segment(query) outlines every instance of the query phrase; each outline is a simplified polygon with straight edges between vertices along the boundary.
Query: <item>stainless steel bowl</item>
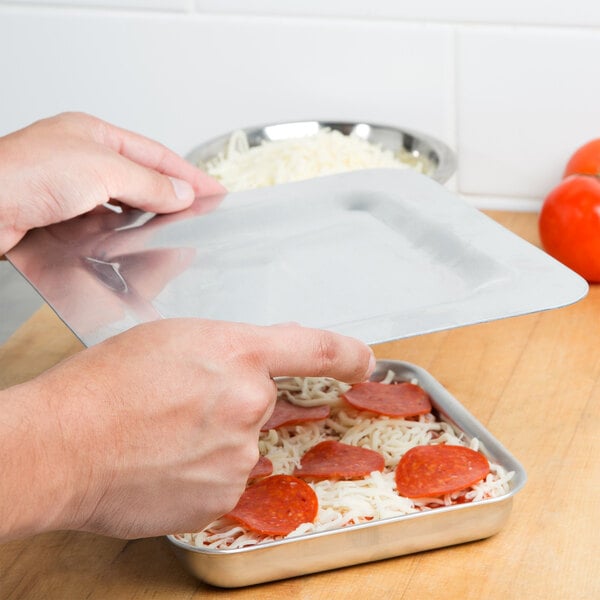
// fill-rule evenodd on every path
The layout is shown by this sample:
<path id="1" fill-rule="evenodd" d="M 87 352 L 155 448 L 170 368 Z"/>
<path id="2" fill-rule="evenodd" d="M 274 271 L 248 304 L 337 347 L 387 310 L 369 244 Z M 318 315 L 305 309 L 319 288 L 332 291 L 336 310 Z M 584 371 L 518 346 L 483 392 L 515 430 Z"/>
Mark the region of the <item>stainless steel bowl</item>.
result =
<path id="1" fill-rule="evenodd" d="M 390 126 L 360 122 L 308 121 L 299 121 L 270 124 L 242 129 L 247 136 L 250 147 L 256 146 L 265 141 L 273 141 L 306 137 L 316 134 L 320 130 L 326 128 L 338 131 L 346 135 L 353 134 L 394 153 L 399 160 L 417 168 L 438 182 L 444 183 L 454 174 L 456 167 L 455 153 L 444 142 L 418 132 Z M 188 161 L 202 168 L 212 159 L 224 152 L 233 132 L 229 132 L 206 142 L 193 149 L 186 157 Z"/>

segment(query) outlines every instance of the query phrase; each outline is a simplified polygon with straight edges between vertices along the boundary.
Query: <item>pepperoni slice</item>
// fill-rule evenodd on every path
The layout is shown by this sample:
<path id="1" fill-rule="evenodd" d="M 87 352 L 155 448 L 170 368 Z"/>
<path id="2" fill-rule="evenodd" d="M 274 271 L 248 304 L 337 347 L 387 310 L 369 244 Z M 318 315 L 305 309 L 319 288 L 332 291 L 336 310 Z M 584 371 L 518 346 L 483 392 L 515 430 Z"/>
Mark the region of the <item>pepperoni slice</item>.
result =
<path id="1" fill-rule="evenodd" d="M 261 431 L 268 431 L 284 425 L 290 425 L 297 424 L 309 421 L 321 420 L 327 418 L 330 413 L 330 407 L 327 405 L 322 405 L 310 407 L 297 406 L 283 399 L 277 399 L 274 410 L 268 421 L 262 426 Z"/>
<path id="2" fill-rule="evenodd" d="M 248 529 L 264 535 L 284 536 L 295 530 L 300 524 L 314 521 L 318 511 L 318 499 L 313 489 L 304 481 L 295 477 L 287 475 L 275 475 L 266 478 L 246 488 L 237 505 L 227 516 L 240 523 Z"/>
<path id="3" fill-rule="evenodd" d="M 428 394 L 419 386 L 408 382 L 385 384 L 378 382 L 362 382 L 354 385 L 342 395 L 349 404 L 358 409 L 372 412 L 376 414 L 397 418 L 405 418 L 428 413 L 432 408 Z"/>
<path id="4" fill-rule="evenodd" d="M 398 464 L 395 475 L 397 490 L 400 495 L 411 498 L 416 498 L 445 495 L 467 488 L 486 477 L 490 470 L 489 463 L 484 455 L 467 447 L 446 445 L 415 446 L 404 454 Z"/>
<path id="5" fill-rule="evenodd" d="M 383 471 L 385 464 L 384 457 L 377 452 L 369 449 L 350 445 L 332 440 L 328 440 L 319 443 L 308 450 L 301 459 L 300 467 L 294 469 L 294 475 L 310 480 L 339 479 L 356 479 L 364 477 L 374 471 Z"/>
<path id="6" fill-rule="evenodd" d="M 249 475 L 248 480 L 252 480 L 262 478 L 271 475 L 273 471 L 273 465 L 270 459 L 264 456 L 260 456 L 257 462 L 251 471 Z"/>

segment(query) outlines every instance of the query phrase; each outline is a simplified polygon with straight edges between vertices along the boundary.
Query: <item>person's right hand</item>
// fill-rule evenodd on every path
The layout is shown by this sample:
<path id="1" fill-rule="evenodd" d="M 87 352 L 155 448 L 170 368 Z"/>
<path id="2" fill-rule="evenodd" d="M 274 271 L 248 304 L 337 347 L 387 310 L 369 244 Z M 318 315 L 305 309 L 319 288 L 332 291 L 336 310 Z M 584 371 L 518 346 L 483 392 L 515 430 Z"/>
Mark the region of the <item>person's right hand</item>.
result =
<path id="1" fill-rule="evenodd" d="M 6 391 L 0 431 L 14 451 L 2 484 L 9 493 L 0 498 L 0 534 L 11 537 L 56 529 L 77 529 L 128 538 L 198 530 L 233 508 L 244 489 L 249 472 L 258 459 L 258 431 L 270 415 L 277 395 L 273 376 L 327 376 L 349 382 L 363 381 L 376 365 L 371 350 L 361 342 L 337 334 L 290 325 L 264 327 L 191 319 L 176 319 L 143 324 L 76 355 L 29 382 Z M 5 487 L 20 476 L 21 485 Z"/>

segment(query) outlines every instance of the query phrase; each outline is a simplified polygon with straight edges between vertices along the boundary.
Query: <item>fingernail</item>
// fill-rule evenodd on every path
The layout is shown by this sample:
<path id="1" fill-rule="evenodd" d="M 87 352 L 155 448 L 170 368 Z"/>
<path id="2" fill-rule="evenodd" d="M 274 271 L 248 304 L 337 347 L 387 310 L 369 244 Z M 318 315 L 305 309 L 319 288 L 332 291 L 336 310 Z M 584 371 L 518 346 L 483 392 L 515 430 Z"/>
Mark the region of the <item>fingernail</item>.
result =
<path id="1" fill-rule="evenodd" d="M 191 185 L 186 181 L 173 177 L 168 177 L 171 181 L 176 197 L 180 200 L 190 202 L 194 200 L 195 194 L 193 189 Z"/>
<path id="2" fill-rule="evenodd" d="M 373 352 L 371 350 L 371 357 L 370 357 L 368 369 L 366 374 L 367 378 L 373 373 L 376 367 L 376 358 Z"/>

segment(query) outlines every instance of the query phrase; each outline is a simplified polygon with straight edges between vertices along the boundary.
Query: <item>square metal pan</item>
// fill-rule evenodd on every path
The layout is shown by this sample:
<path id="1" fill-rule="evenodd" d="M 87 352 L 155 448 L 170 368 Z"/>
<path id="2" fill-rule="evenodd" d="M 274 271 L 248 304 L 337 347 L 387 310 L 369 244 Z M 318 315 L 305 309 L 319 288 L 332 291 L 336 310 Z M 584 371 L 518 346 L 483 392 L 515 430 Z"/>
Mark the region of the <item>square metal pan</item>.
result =
<path id="1" fill-rule="evenodd" d="M 514 495 L 525 485 L 526 474 L 521 464 L 438 382 L 425 370 L 407 362 L 387 360 L 380 360 L 371 379 L 382 380 L 390 369 L 394 372 L 396 380 L 416 380 L 430 395 L 433 407 L 439 416 L 464 433 L 467 441 L 475 437 L 480 441 L 480 450 L 492 461 L 499 464 L 508 471 L 514 471 L 510 492 L 498 498 L 434 509 L 430 511 L 374 521 L 323 532 L 313 533 L 245 548 L 226 550 L 202 549 L 181 541 L 173 536 L 167 536 L 180 560 L 193 575 L 212 585 L 231 588 L 245 586 L 374 561 L 486 538 L 498 532 L 509 518 Z"/>

